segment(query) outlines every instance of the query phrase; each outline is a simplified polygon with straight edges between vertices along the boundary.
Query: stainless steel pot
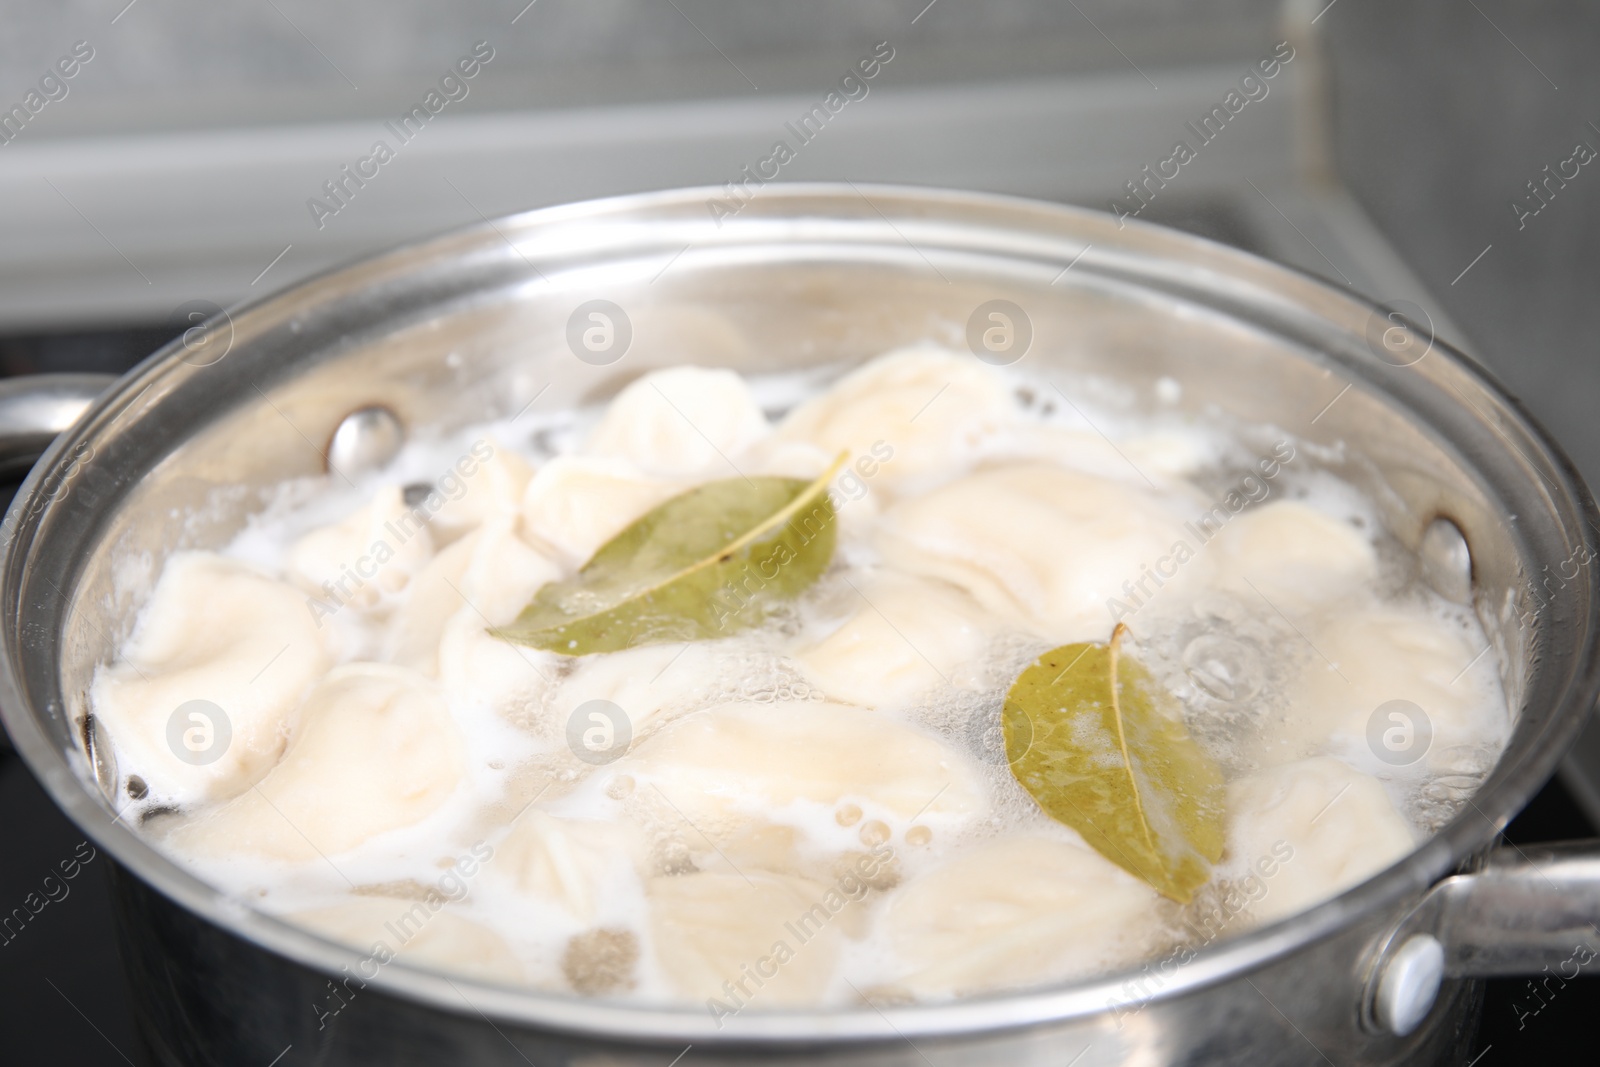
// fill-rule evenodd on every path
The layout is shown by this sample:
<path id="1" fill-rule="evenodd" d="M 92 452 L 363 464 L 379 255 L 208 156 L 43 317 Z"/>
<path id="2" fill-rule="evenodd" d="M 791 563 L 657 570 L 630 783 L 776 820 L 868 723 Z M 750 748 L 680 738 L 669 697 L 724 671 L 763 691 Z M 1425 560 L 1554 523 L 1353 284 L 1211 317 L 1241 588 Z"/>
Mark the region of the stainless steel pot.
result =
<path id="1" fill-rule="evenodd" d="M 111 858 L 122 940 L 144 1038 L 161 1064 L 384 1064 L 463 1063 L 662 1067 L 703 1063 L 1018 1065 L 1411 1063 L 1449 1060 L 1470 1041 L 1480 975 L 1561 972 L 1600 949 L 1600 852 L 1592 842 L 1530 852 L 1492 848 L 1500 830 L 1547 778 L 1593 706 L 1600 680 L 1595 507 L 1570 464 L 1506 393 L 1461 354 L 1344 290 L 1201 240 L 1080 210 L 1018 200 L 901 188 L 773 184 L 718 222 L 706 206 L 717 190 L 667 192 L 530 212 L 386 254 L 237 309 L 157 353 L 96 401 L 38 463 L 6 519 L 0 587 L 0 701 L 12 739 L 59 804 Z M 229 539 L 278 479 L 322 472 L 333 432 L 351 411 L 381 404 L 405 427 L 444 426 L 605 396 L 645 368 L 688 360 L 760 372 L 863 357 L 928 337 L 961 349 L 980 304 L 1011 300 L 1031 328 L 1026 357 L 1039 369 L 1141 386 L 1167 375 L 1183 383 L 1182 409 L 1215 408 L 1347 451 L 1343 472 L 1372 491 L 1396 537 L 1418 547 L 1433 528 L 1438 569 L 1455 567 L 1503 658 L 1518 726 L 1500 763 L 1463 812 L 1407 859 L 1310 912 L 1204 949 L 1187 965 L 932 1006 L 864 1006 L 832 1011 L 747 1011 L 718 1025 L 705 1010 L 637 1007 L 495 986 L 390 963 L 327 1025 L 315 1005 L 359 954 L 248 908 L 165 858 L 119 818 L 127 786 L 87 722 L 86 685 L 128 631 L 136 607 L 124 568 Z M 593 299 L 612 302 L 613 347 L 597 352 L 578 343 Z"/>

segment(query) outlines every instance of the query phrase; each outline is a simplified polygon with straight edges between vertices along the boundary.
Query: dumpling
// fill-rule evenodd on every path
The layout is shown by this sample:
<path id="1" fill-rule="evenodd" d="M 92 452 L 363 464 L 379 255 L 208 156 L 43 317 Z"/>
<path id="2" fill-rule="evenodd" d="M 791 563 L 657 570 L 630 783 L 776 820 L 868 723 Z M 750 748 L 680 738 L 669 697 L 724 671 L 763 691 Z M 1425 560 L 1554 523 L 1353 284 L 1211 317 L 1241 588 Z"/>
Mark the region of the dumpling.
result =
<path id="1" fill-rule="evenodd" d="M 1223 525 L 1206 549 L 1216 555 L 1218 583 L 1251 603 L 1265 597 L 1272 607 L 1294 615 L 1370 590 L 1377 579 L 1377 557 L 1371 541 L 1350 525 L 1298 501 L 1278 501 L 1241 513 Z"/>
<path id="2" fill-rule="evenodd" d="M 1465 630 L 1448 625 L 1421 607 L 1374 605 L 1361 610 L 1340 612 L 1307 634 L 1317 653 L 1306 653 L 1300 678 L 1289 690 L 1288 708 L 1280 718 L 1267 721 L 1263 741 L 1271 759 L 1295 758 L 1328 747 L 1338 755 L 1374 770 L 1415 764 L 1419 771 L 1428 767 L 1428 759 L 1454 745 L 1499 743 L 1510 725 L 1491 662 L 1467 641 Z M 1431 738 L 1416 732 L 1392 734 L 1395 744 L 1428 744 L 1415 761 L 1399 748 L 1379 754 L 1369 746 L 1368 725 L 1381 705 L 1396 700 L 1408 701 L 1420 708 L 1431 729 Z M 1378 737 L 1383 744 L 1391 721 L 1384 715 Z"/>
<path id="3" fill-rule="evenodd" d="M 834 972 L 844 938 L 836 914 L 854 904 L 831 887 L 799 878 L 753 870 L 744 875 L 717 871 L 655 878 L 649 887 L 652 938 L 658 964 L 678 993 L 700 1002 L 715 1001 L 710 1010 L 731 1013 L 749 1004 L 759 1008 L 815 1003 L 823 995 Z"/>
<path id="4" fill-rule="evenodd" d="M 1412 831 L 1393 806 L 1380 781 L 1329 757 L 1317 757 L 1272 768 L 1228 785 L 1228 802 L 1231 818 L 1226 865 L 1273 872 L 1265 878 L 1266 890 L 1250 911 L 1257 922 L 1265 923 L 1300 912 L 1362 881 L 1409 853 L 1415 846 Z M 1276 865 L 1260 866 L 1270 858 Z"/>
<path id="5" fill-rule="evenodd" d="M 285 917 L 332 939 L 372 954 L 374 966 L 394 957 L 411 964 L 506 984 L 517 984 L 525 979 L 525 970 L 505 941 L 493 930 L 429 902 L 376 896 L 353 898 L 333 906 L 299 911 Z M 357 977 L 372 977 L 357 966 Z"/>
<path id="6" fill-rule="evenodd" d="M 806 442 L 791 440 L 774 441 L 770 446 L 758 449 L 749 462 L 745 472 L 752 476 L 762 475 L 795 478 L 812 481 L 828 469 L 835 457 Z"/>
<path id="7" fill-rule="evenodd" d="M 563 571 L 554 561 L 519 538 L 515 532 L 515 520 L 509 516 L 500 516 L 486 521 L 477 532 L 478 542 L 462 575 L 460 590 L 467 610 L 485 626 L 506 624 L 514 620 L 542 586 L 561 577 Z"/>
<path id="8" fill-rule="evenodd" d="M 1146 476 L 1165 483 L 1186 476 L 1205 463 L 1209 456 L 1189 437 L 1172 433 L 1152 432 L 1125 439 L 1119 445 L 1092 429 L 1077 428 L 1054 422 L 1025 422 L 1006 424 L 993 441 L 987 443 L 984 452 L 986 461 L 1045 461 L 1099 477 L 1142 485 Z"/>
<path id="9" fill-rule="evenodd" d="M 460 784 L 465 768 L 464 742 L 440 690 L 421 675 L 401 667 L 375 664 L 351 664 L 334 669 L 307 698 L 300 725 L 281 761 L 250 791 L 174 830 L 171 841 L 181 850 L 204 856 L 244 854 L 299 864 L 352 850 L 376 835 L 416 824 L 440 808 Z"/>
<path id="10" fill-rule="evenodd" d="M 492 518 L 517 515 L 527 485 L 533 475 L 533 468 L 516 453 L 492 439 L 483 438 L 474 442 L 467 453 L 437 479 L 434 488 L 444 502 L 433 513 L 429 525 L 437 543 L 451 541 Z M 431 498 L 423 507 L 432 507 Z"/>
<path id="11" fill-rule="evenodd" d="M 439 676 L 442 687 L 457 701 L 491 708 L 506 720 L 531 729 L 547 725 L 540 716 L 544 695 L 559 676 L 559 656 L 508 641 L 490 634 L 480 616 L 470 609 L 463 609 L 446 622 L 439 649 Z"/>
<path id="12" fill-rule="evenodd" d="M 433 542 L 425 515 L 405 506 L 401 488 L 391 486 L 380 489 L 368 504 L 340 522 L 309 531 L 290 547 L 287 564 L 291 577 L 324 602 L 341 608 L 348 605 L 368 614 L 386 612 L 413 577 L 433 556 Z"/>
<path id="13" fill-rule="evenodd" d="M 408 666 L 430 676 L 437 676 L 439 646 L 446 622 L 464 607 L 461 592 L 467 569 L 483 537 L 475 531 L 445 546 L 413 579 L 404 598 L 389 622 L 384 637 L 383 657 L 386 661 Z"/>
<path id="14" fill-rule="evenodd" d="M 488 519 L 471 533 L 444 548 L 415 579 L 388 626 L 384 643 L 384 658 L 434 676 L 440 673 L 441 644 L 453 622 L 463 638 L 475 628 L 479 631 L 512 622 L 543 585 L 562 576 L 559 566 L 515 535 L 515 517 L 504 515 Z M 462 641 L 452 643 L 452 652 L 460 652 Z"/>
<path id="15" fill-rule="evenodd" d="M 743 378 L 733 371 L 686 366 L 651 372 L 632 383 L 614 398 L 586 443 L 585 451 L 591 455 L 626 460 L 644 472 L 670 479 L 737 477 L 740 471 L 731 464 L 769 433 L 767 422 Z"/>
<path id="16" fill-rule="evenodd" d="M 462 574 L 454 612 L 441 626 L 438 650 L 438 672 L 446 691 L 465 699 L 481 701 L 512 721 L 527 722 L 556 676 L 554 655 L 506 641 L 489 633 L 487 628 L 511 623 L 542 586 L 560 576 L 560 567 L 516 536 L 510 519 L 503 517 L 489 520 L 472 535 L 478 541 Z"/>
<path id="17" fill-rule="evenodd" d="M 1120 450 L 1126 455 L 1125 468 L 1133 467 L 1144 474 L 1157 479 L 1172 479 L 1189 477 L 1215 458 L 1195 434 L 1156 429 L 1137 434 L 1124 440 Z"/>
<path id="18" fill-rule="evenodd" d="M 606 700 L 616 705 L 627 717 L 632 737 L 639 738 L 652 724 L 660 711 L 684 700 L 692 694 L 712 686 L 722 673 L 729 646 L 720 642 L 692 642 L 640 646 L 622 651 L 578 657 L 548 702 L 561 726 L 576 708 L 591 700 Z"/>
<path id="19" fill-rule="evenodd" d="M 831 457 L 846 449 L 852 457 L 891 455 L 874 475 L 874 483 L 895 492 L 939 481 L 968 466 L 973 450 L 1010 411 L 1011 401 L 999 377 L 972 358 L 928 346 L 895 351 L 877 358 L 839 380 L 827 391 L 799 405 L 777 429 L 776 440 L 811 443 Z"/>
<path id="20" fill-rule="evenodd" d="M 594 457 L 560 456 L 541 467 L 529 483 L 522 500 L 521 515 L 526 532 L 556 549 L 570 566 L 577 567 L 588 561 L 598 548 L 652 508 L 686 489 L 679 483 L 646 477 L 625 461 Z"/>
<path id="21" fill-rule="evenodd" d="M 830 634 L 795 653 L 820 688 L 832 698 L 875 708 L 902 706 L 918 693 L 939 684 L 973 689 L 982 684 L 976 668 L 987 649 L 992 622 L 985 611 L 957 588 L 943 583 L 884 571 L 858 583 L 857 610 Z"/>
<path id="22" fill-rule="evenodd" d="M 730 703 L 676 720 L 646 740 L 614 767 L 638 780 L 641 789 L 659 790 L 677 816 L 689 820 L 695 832 L 714 834 L 749 821 L 746 813 L 808 804 L 833 807 L 850 798 L 875 819 L 894 820 L 901 831 L 912 818 L 963 817 L 981 814 L 987 803 L 981 785 L 961 757 L 940 742 L 880 714 L 858 708 L 818 702 Z"/>
<path id="23" fill-rule="evenodd" d="M 1138 488 L 1044 463 L 1027 463 L 980 471 L 892 507 L 883 517 L 877 542 L 881 555 L 896 568 L 949 582 L 967 590 L 988 610 L 1055 641 L 1105 640 L 1118 616 L 1116 603 L 1131 600 L 1125 584 L 1139 581 L 1148 566 L 1166 566 L 1182 582 L 1205 563 L 1189 549 L 1177 551 L 1182 524 L 1157 497 Z M 1177 596 L 1177 590 L 1156 590 L 1147 585 L 1146 590 Z"/>
<path id="24" fill-rule="evenodd" d="M 646 867 L 647 849 L 639 832 L 630 823 L 560 818 L 536 809 L 520 814 L 509 833 L 496 847 L 492 871 L 496 877 L 508 877 L 521 892 L 555 903 L 575 919 L 586 923 L 594 920 L 602 894 L 619 883 L 634 882 Z"/>
<path id="25" fill-rule="evenodd" d="M 182 805 L 236 795 L 264 776 L 283 751 L 304 693 L 332 663 L 305 595 L 242 564 L 210 553 L 190 552 L 172 555 L 118 664 L 97 673 L 91 697 L 97 722 L 110 733 L 124 770 L 135 769 L 154 797 Z M 211 755 L 194 745 L 226 744 L 220 755 L 206 763 L 180 758 L 169 742 L 170 719 L 189 701 L 209 701 L 225 715 L 228 725 L 190 720 L 181 724 L 183 743 L 198 761 Z"/>
<path id="26" fill-rule="evenodd" d="M 892 895 L 880 922 L 903 970 L 893 982 L 920 997 L 939 997 L 1015 987 L 1099 972 L 1137 959 L 1152 947 L 1151 918 L 1161 900 L 1153 889 L 1088 848 L 1059 839 L 1033 836 L 997 839 L 964 852 L 942 866 L 908 883 Z"/>

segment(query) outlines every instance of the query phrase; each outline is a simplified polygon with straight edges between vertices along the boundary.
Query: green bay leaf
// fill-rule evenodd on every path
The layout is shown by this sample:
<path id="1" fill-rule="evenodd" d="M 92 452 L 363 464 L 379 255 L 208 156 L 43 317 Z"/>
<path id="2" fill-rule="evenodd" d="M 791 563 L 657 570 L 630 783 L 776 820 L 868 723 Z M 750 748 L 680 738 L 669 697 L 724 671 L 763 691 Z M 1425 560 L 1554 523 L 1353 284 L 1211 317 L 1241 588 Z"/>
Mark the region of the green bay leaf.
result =
<path id="1" fill-rule="evenodd" d="M 697 486 L 653 508 L 603 545 L 572 579 L 545 584 L 513 623 L 490 632 L 506 640 L 572 656 L 615 651 L 660 642 L 715 639 L 761 623 L 773 604 L 798 596 L 824 572 L 832 558 L 836 539 L 836 516 L 826 489 L 844 456 L 815 481 L 771 476 L 726 479 Z"/>
<path id="2" fill-rule="evenodd" d="M 1002 723 L 1007 755 L 1014 776 L 1050 816 L 1076 830 L 1092 848 L 1173 900 L 1185 904 L 1207 879 L 1224 846 L 1224 789 L 1220 770 L 1185 730 L 1175 699 L 1119 647 L 1126 627 L 1118 623 L 1109 642 L 1067 644 L 1040 657 L 1020 674 L 1007 694 Z"/>

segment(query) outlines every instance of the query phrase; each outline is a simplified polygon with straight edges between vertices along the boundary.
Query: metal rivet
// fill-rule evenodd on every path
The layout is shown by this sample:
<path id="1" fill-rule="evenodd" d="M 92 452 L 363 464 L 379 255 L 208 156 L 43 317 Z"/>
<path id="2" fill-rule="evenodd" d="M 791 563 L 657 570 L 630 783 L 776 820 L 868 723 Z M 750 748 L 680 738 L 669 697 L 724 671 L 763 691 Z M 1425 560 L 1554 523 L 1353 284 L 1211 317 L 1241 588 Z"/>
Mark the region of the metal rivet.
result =
<path id="1" fill-rule="evenodd" d="M 1439 594 L 1456 603 L 1467 604 L 1472 600 L 1472 562 L 1469 547 L 1459 527 L 1448 518 L 1440 517 L 1433 520 L 1426 531 L 1418 550 L 1424 581 Z"/>
<path id="2" fill-rule="evenodd" d="M 1445 960 L 1443 945 L 1430 934 L 1418 934 L 1407 939 L 1389 960 L 1378 983 L 1373 1008 L 1374 1017 L 1380 1026 L 1397 1036 L 1407 1036 L 1419 1026 L 1435 1002 L 1444 978 Z"/>
<path id="3" fill-rule="evenodd" d="M 329 445 L 327 458 L 330 469 L 349 475 L 379 468 L 395 457 L 404 442 L 404 430 L 397 416 L 385 406 L 370 406 L 351 412 L 338 426 Z"/>
<path id="4" fill-rule="evenodd" d="M 93 715 L 88 715 L 83 719 L 81 729 L 84 746 L 98 785 L 115 807 L 117 799 L 119 774 L 114 752 L 100 737 L 97 722 Z"/>

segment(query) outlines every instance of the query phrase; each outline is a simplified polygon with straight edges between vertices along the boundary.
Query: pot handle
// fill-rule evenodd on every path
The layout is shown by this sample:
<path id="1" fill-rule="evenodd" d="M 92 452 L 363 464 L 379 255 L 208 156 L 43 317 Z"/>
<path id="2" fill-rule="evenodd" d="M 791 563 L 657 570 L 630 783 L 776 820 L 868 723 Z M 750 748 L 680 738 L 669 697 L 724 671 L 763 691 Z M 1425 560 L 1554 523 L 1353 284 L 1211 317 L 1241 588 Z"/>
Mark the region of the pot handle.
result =
<path id="1" fill-rule="evenodd" d="M 117 379 L 115 375 L 81 373 L 27 375 L 0 380 L 0 483 L 20 481 L 57 436 L 75 423 L 91 403 Z M 0 753 L 8 753 L 11 747 L 8 736 L 0 729 Z"/>
<path id="2" fill-rule="evenodd" d="M 1528 999 L 1530 1013 L 1542 1007 L 1539 989 L 1551 992 L 1579 975 L 1600 956 L 1600 838 L 1522 847 L 1506 844 L 1490 853 L 1481 869 L 1447 878 L 1435 885 L 1377 951 L 1368 982 L 1364 1018 L 1374 1030 L 1405 1034 L 1422 1022 L 1444 978 L 1534 976 L 1535 989 Z"/>
<path id="3" fill-rule="evenodd" d="M 38 374 L 0 380 L 0 479 L 21 479 L 57 436 L 75 423 L 87 407 L 117 379 L 113 374 Z"/>

